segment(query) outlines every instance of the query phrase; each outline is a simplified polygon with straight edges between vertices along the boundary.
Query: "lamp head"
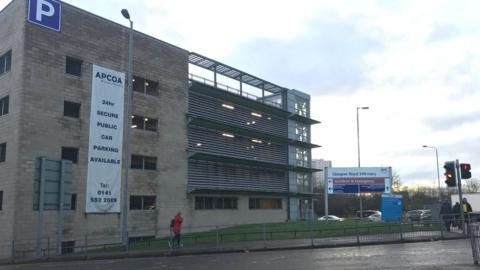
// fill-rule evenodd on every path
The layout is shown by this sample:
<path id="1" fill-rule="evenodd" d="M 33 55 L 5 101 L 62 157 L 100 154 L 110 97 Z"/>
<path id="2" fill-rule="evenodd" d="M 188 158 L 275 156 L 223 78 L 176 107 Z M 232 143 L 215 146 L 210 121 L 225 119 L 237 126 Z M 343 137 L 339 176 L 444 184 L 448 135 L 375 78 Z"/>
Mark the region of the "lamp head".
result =
<path id="1" fill-rule="evenodd" d="M 130 20 L 130 16 L 129 13 L 127 9 L 122 9 L 121 12 L 124 17 L 125 18 L 129 20 Z"/>

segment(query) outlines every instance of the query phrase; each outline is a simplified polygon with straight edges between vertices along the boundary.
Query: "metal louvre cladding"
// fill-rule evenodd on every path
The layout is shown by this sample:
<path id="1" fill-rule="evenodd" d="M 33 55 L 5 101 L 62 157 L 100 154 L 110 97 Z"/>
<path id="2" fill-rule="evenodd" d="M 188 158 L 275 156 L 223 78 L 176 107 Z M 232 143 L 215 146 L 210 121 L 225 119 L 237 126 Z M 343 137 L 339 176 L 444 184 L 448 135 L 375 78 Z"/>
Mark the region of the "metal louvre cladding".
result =
<path id="1" fill-rule="evenodd" d="M 220 190 L 243 191 L 274 192 L 288 192 L 288 180 L 286 171 L 266 169 L 259 167 L 223 163 L 198 160 L 189 160 L 188 173 L 188 185 L 189 189 L 201 189 Z"/>
<path id="2" fill-rule="evenodd" d="M 258 117 L 251 115 L 254 110 L 235 104 L 233 104 L 234 109 L 228 109 L 222 106 L 222 104 L 229 103 L 221 100 L 190 91 L 189 94 L 189 113 L 193 115 L 202 117 L 216 121 L 237 126 L 271 134 L 276 136 L 287 137 L 287 120 L 273 115 L 268 115 L 260 113 L 263 117 Z"/>
<path id="3" fill-rule="evenodd" d="M 222 136 L 222 132 L 220 131 L 197 127 L 191 126 L 188 134 L 189 148 L 197 152 L 222 155 L 238 158 L 282 164 L 287 164 L 287 150 L 286 145 L 268 142 L 252 138 L 235 135 L 235 138 L 230 138 Z"/>

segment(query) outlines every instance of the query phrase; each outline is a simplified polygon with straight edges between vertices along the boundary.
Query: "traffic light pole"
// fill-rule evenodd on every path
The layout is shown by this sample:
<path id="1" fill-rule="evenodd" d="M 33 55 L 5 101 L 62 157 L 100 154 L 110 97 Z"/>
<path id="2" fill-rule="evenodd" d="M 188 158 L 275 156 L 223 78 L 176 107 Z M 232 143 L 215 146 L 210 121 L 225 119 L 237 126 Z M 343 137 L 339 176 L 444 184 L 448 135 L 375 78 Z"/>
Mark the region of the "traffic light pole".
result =
<path id="1" fill-rule="evenodd" d="M 461 181 L 460 168 L 459 161 L 460 160 L 456 159 L 455 166 L 455 175 L 458 187 L 459 193 L 460 214 L 461 218 L 462 230 L 463 234 L 465 234 L 465 223 L 464 210 L 462 194 Z"/>

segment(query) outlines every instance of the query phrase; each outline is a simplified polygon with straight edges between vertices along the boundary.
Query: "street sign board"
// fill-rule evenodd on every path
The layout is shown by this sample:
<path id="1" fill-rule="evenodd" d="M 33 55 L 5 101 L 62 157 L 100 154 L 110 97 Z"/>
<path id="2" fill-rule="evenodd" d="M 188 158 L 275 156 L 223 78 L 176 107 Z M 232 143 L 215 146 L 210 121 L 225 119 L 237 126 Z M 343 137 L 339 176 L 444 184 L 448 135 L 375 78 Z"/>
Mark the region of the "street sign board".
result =
<path id="1" fill-rule="evenodd" d="M 61 29 L 61 2 L 54 0 L 29 0 L 28 5 L 28 18 L 27 18 L 30 23 L 36 24 L 49 29 L 59 32 Z"/>
<path id="2" fill-rule="evenodd" d="M 391 193 L 391 167 L 338 167 L 336 168 L 327 168 L 327 188 L 328 194 L 340 194 L 363 193 Z"/>
<path id="3" fill-rule="evenodd" d="M 41 158 L 37 158 L 35 161 L 35 166 L 33 198 L 33 210 L 39 210 L 40 199 L 43 195 L 43 210 L 59 210 L 60 198 L 63 198 L 64 209 L 68 211 L 71 207 L 71 196 L 72 176 L 73 170 L 71 161 L 63 160 L 44 159 L 43 163 Z M 41 187 L 42 183 L 42 177 L 43 179 L 43 188 Z M 63 189 L 63 196 L 60 194 Z M 41 194 L 41 190 L 43 190 L 43 194 Z"/>
<path id="4" fill-rule="evenodd" d="M 399 222 L 402 221 L 403 207 L 402 195 L 400 194 L 382 194 L 381 208 L 382 216 L 382 221 L 385 221 L 390 222 L 395 221 Z"/>

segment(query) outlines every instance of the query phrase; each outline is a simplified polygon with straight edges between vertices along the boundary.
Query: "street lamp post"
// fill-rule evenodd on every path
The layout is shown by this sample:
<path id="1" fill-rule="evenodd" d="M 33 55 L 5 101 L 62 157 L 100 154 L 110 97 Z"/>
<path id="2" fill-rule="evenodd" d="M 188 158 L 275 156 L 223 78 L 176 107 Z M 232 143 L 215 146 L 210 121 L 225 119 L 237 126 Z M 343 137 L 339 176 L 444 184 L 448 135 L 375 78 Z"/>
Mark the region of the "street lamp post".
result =
<path id="1" fill-rule="evenodd" d="M 130 18 L 129 13 L 127 9 L 122 9 L 121 12 L 124 18 L 128 19 L 130 23 L 129 37 L 128 50 L 128 66 L 127 87 L 126 112 L 124 124 L 126 125 L 124 129 L 123 149 L 124 153 L 123 161 L 124 169 L 123 205 L 122 216 L 122 242 L 125 246 L 128 245 L 128 188 L 129 188 L 128 181 L 128 173 L 130 161 L 129 156 L 129 139 L 131 126 L 132 104 L 132 89 L 133 79 L 132 72 L 133 50 L 133 22 Z"/>
<path id="2" fill-rule="evenodd" d="M 361 165 L 360 160 L 360 147 L 359 122 L 359 111 L 360 109 L 365 110 L 369 109 L 369 107 L 358 107 L 356 108 L 357 132 L 357 145 L 358 163 L 358 167 L 362 166 Z M 363 207 L 362 196 L 360 190 L 360 185 L 358 185 L 358 191 L 360 210 L 360 218 L 363 219 Z"/>
<path id="3" fill-rule="evenodd" d="M 436 158 L 437 175 L 438 187 L 438 191 L 439 201 L 441 201 L 441 194 L 440 177 L 439 166 L 438 155 L 438 151 L 437 147 L 433 146 L 423 145 L 424 148 L 431 148 L 435 150 Z"/>

